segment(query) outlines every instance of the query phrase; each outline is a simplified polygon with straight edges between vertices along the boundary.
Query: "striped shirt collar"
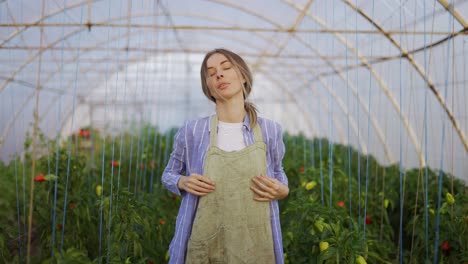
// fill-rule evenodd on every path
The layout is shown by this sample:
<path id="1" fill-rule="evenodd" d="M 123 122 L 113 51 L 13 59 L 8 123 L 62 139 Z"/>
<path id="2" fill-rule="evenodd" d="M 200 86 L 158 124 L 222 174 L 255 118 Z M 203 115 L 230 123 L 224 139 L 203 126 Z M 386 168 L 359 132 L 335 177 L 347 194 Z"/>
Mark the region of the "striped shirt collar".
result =
<path id="1" fill-rule="evenodd" d="M 249 132 L 251 129 L 249 116 L 247 113 L 244 118 L 243 124 L 243 128 L 244 126 Z M 213 116 L 216 116 L 216 114 L 214 114 L 209 117 L 209 119 L 210 121 Z M 211 126 L 208 126 L 209 132 L 211 131 Z"/>

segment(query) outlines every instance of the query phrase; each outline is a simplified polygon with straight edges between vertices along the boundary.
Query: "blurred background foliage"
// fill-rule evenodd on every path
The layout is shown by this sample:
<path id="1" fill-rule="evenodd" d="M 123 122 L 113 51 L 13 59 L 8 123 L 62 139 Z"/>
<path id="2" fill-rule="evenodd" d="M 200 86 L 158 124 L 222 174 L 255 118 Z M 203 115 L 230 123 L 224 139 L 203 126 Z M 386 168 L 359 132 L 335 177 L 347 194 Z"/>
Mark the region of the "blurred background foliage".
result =
<path id="1" fill-rule="evenodd" d="M 34 192 L 30 250 L 32 263 L 163 263 L 168 261 L 167 251 L 175 229 L 175 221 L 181 198 L 163 189 L 160 179 L 171 151 L 175 128 L 161 135 L 156 127 L 145 126 L 138 135 L 126 133 L 106 138 L 91 128 L 83 128 L 60 144 L 39 135 L 38 150 L 35 159 L 35 173 L 31 172 L 33 159 L 30 137 L 24 145 L 25 153 L 6 164 L 0 163 L 2 177 L 0 207 L 0 260 L 5 263 L 24 262 L 27 254 L 28 224 L 31 178 L 34 178 Z M 308 139 L 303 136 L 285 134 L 284 139 L 287 151 L 283 163 L 289 181 L 290 195 L 280 202 L 282 229 L 286 263 L 399 263 L 399 251 L 403 252 L 403 263 L 423 263 L 437 257 L 437 263 L 462 263 L 468 261 L 468 197 L 466 184 L 450 175 L 427 168 L 427 188 L 426 183 L 426 168 L 401 171 L 398 164 L 383 167 L 371 156 L 361 154 L 348 146 L 333 144 L 325 139 Z M 441 186 L 439 194 L 439 175 L 442 175 Z M 400 240 L 400 223 L 402 227 Z"/>

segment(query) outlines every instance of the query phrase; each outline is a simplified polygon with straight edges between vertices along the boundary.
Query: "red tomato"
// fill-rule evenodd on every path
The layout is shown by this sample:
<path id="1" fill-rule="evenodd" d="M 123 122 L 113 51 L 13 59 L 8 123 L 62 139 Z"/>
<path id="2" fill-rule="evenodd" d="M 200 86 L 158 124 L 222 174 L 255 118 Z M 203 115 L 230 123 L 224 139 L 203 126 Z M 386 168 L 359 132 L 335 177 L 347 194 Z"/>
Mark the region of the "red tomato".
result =
<path id="1" fill-rule="evenodd" d="M 370 217 L 368 216 L 366 216 L 365 221 L 367 225 L 370 225 L 372 222 Z"/>
<path id="2" fill-rule="evenodd" d="M 41 173 L 42 174 L 37 175 L 34 179 L 34 181 L 38 182 L 42 182 L 45 181 L 45 175 Z"/>

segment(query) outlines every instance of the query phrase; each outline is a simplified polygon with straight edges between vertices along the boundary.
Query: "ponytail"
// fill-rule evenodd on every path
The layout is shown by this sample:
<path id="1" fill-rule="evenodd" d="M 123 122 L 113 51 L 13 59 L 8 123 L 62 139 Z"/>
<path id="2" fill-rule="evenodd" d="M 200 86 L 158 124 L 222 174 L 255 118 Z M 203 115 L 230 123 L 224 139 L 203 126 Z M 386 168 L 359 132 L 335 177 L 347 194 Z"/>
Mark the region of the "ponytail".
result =
<path id="1" fill-rule="evenodd" d="M 253 103 L 246 101 L 244 101 L 244 108 L 246 111 L 250 121 L 250 125 L 252 129 L 257 123 L 257 111 L 258 111 L 256 107 Z"/>

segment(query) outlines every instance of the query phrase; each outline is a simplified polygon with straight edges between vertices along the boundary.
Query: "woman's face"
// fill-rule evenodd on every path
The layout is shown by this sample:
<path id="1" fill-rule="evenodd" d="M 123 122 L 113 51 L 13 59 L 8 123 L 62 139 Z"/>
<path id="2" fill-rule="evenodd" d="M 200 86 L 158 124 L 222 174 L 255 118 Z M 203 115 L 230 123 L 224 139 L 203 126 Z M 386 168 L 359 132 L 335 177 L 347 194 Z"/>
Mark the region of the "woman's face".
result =
<path id="1" fill-rule="evenodd" d="M 208 75 L 206 80 L 212 96 L 217 100 L 226 101 L 232 98 L 241 97 L 243 101 L 242 83 L 246 81 L 244 80 L 237 69 L 224 55 L 219 53 L 216 53 L 207 59 L 207 71 Z"/>

